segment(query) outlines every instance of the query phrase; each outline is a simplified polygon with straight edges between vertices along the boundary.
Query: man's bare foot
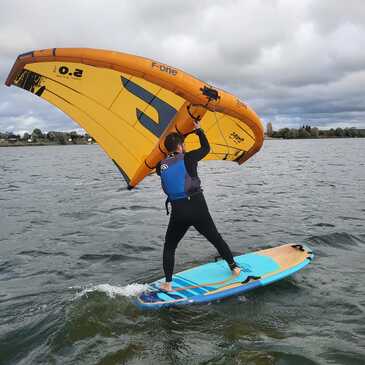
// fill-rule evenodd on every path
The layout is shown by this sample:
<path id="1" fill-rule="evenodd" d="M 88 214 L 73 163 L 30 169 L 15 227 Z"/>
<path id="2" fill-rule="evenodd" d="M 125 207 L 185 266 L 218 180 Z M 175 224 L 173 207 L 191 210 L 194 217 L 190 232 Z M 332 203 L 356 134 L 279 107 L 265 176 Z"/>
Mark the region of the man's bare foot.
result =
<path id="1" fill-rule="evenodd" d="M 241 272 L 241 269 L 239 267 L 235 267 L 232 271 L 233 275 L 235 276 L 239 276 Z"/>
<path id="2" fill-rule="evenodd" d="M 165 282 L 160 284 L 160 289 L 164 291 L 172 291 L 172 286 L 171 282 Z"/>

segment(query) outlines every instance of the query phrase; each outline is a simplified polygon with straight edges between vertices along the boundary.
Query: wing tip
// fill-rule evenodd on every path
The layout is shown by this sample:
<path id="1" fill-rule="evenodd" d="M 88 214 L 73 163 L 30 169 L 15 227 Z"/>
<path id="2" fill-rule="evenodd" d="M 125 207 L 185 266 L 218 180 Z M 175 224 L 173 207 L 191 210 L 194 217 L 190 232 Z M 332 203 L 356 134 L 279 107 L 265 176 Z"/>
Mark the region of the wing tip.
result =
<path id="1" fill-rule="evenodd" d="M 129 177 L 126 173 L 113 158 L 112 160 L 113 162 L 116 166 L 125 180 L 127 184 L 127 188 L 128 190 L 132 190 L 134 187 L 130 184 L 130 180 L 131 181 Z"/>

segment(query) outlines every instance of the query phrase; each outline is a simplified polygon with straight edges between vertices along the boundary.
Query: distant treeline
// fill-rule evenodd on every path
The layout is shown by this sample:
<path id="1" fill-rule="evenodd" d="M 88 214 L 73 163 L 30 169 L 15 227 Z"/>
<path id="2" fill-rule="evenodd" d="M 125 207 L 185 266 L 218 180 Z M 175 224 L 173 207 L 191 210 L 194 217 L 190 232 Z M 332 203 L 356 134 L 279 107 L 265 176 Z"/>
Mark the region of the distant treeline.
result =
<path id="1" fill-rule="evenodd" d="M 30 133 L 26 132 L 22 135 L 9 132 L 4 133 L 0 132 L 0 144 L 4 144 L 9 145 L 14 144 L 18 145 L 31 144 L 58 144 L 62 145 L 71 144 L 82 144 L 93 143 L 95 142 L 93 138 L 87 134 L 80 135 L 76 131 L 68 132 L 63 132 L 51 131 L 44 134 L 40 129 L 36 128 Z"/>
<path id="2" fill-rule="evenodd" d="M 347 128 L 340 128 L 325 130 L 321 130 L 316 127 L 312 127 L 308 125 L 303 125 L 300 129 L 290 128 L 283 128 L 277 131 L 270 131 L 270 133 L 267 133 L 268 136 L 274 138 L 292 139 L 309 138 L 348 138 L 365 137 L 365 129 Z"/>
<path id="3" fill-rule="evenodd" d="M 62 145 L 71 144 L 86 144 L 95 143 L 95 141 L 90 135 L 86 134 L 80 135 L 76 131 L 66 132 L 51 131 L 44 134 L 40 129 L 36 128 L 30 133 L 26 132 L 22 135 L 9 132 L 0 133 L 0 145 L 30 145 L 34 144 L 38 145 L 47 144 L 58 144 Z M 325 130 L 321 130 L 316 127 L 312 127 L 308 125 L 303 125 L 300 129 L 290 128 L 282 128 L 275 132 L 272 128 L 272 124 L 268 122 L 266 136 L 273 138 L 291 139 L 306 138 L 348 138 L 365 137 L 365 129 L 347 128 L 340 128 Z"/>

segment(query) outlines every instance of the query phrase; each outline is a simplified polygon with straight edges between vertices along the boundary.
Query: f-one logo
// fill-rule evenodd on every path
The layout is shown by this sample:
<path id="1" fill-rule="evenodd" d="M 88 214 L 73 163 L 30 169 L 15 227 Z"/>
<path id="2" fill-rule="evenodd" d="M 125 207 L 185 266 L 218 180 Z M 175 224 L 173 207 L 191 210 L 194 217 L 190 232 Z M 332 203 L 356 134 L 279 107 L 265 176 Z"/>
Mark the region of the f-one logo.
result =
<path id="1" fill-rule="evenodd" d="M 161 171 L 168 169 L 168 165 L 166 164 L 162 164 L 160 168 L 161 168 Z"/>
<path id="2" fill-rule="evenodd" d="M 152 68 L 157 68 L 162 72 L 168 73 L 169 75 L 176 76 L 178 72 L 177 70 L 167 65 L 159 63 L 153 61 L 152 64 Z"/>

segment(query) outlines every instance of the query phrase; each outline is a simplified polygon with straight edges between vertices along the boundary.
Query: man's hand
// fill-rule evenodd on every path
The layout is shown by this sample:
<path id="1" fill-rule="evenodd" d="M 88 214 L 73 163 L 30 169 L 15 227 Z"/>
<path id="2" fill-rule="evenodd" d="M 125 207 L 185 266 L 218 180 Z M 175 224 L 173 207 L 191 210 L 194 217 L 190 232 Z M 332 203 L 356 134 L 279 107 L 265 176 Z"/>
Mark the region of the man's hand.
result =
<path id="1" fill-rule="evenodd" d="M 200 121 L 199 120 L 195 120 L 193 121 L 195 130 L 202 128 L 200 126 Z"/>

